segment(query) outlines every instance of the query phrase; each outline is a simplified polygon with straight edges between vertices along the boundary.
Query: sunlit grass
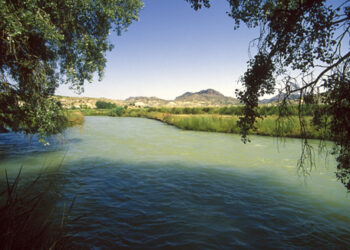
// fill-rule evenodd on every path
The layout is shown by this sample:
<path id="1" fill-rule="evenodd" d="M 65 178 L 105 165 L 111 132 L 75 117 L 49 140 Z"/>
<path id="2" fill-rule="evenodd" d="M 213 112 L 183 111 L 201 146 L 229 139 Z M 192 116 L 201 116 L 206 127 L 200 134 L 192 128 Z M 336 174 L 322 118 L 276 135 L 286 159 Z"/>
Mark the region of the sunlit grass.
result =
<path id="1" fill-rule="evenodd" d="M 112 110 L 110 109 L 80 109 L 81 113 L 85 116 L 106 116 L 110 115 Z"/>
<path id="2" fill-rule="evenodd" d="M 302 131 L 298 116 L 293 116 L 279 120 L 277 116 L 268 116 L 263 119 L 258 119 L 255 124 L 255 129 L 250 131 L 251 134 L 268 136 L 291 137 L 298 138 L 302 136 L 302 133 L 305 133 L 306 137 L 316 139 L 327 138 L 327 134 L 325 132 L 317 131 L 311 122 L 311 117 L 305 117 L 304 121 L 305 123 L 305 127 Z M 240 131 L 237 122 L 240 118 L 237 116 L 204 115 L 167 115 L 163 115 L 162 121 L 182 129 L 191 130 L 215 132 L 232 133 L 238 134 Z"/>
<path id="3" fill-rule="evenodd" d="M 194 108 L 127 108 L 121 116 L 126 117 L 140 117 L 158 120 L 182 129 L 190 130 L 216 132 L 229 133 L 234 133 L 238 134 L 240 131 L 237 125 L 240 115 L 232 115 L 231 113 L 237 113 L 241 112 L 241 106 L 234 107 Z M 265 115 L 263 119 L 257 119 L 254 129 L 250 131 L 251 134 L 268 136 L 289 137 L 299 138 L 304 137 L 315 139 L 325 139 L 329 138 L 329 133 L 328 129 L 318 130 L 312 125 L 312 116 L 304 116 L 304 126 L 302 129 L 298 116 L 293 114 L 288 117 L 279 119 L 277 115 L 273 114 L 271 115 Z M 114 116 L 113 109 L 107 109 L 103 110 L 99 109 L 88 109 L 80 111 L 87 116 L 93 115 L 102 116 Z M 261 109 L 265 113 L 278 111 L 269 107 L 262 107 Z"/>
<path id="4" fill-rule="evenodd" d="M 174 125 L 179 128 L 189 130 L 205 131 L 214 132 L 235 133 L 239 132 L 238 128 L 236 124 L 237 120 L 237 117 L 226 117 L 214 115 L 193 115 L 185 116 L 169 115 L 164 117 L 164 120 L 166 123 Z"/>

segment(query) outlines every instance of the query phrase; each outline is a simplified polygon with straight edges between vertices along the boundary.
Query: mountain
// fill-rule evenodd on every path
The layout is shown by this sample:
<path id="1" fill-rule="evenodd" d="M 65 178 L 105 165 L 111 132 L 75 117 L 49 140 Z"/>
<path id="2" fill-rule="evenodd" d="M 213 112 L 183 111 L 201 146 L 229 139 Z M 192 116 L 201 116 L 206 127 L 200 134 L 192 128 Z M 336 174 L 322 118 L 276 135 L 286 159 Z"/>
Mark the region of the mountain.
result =
<path id="1" fill-rule="evenodd" d="M 214 97 L 224 97 L 224 95 L 217 91 L 212 89 L 208 89 L 206 90 L 202 90 L 198 92 L 193 93 L 191 92 L 185 92 L 184 94 L 179 96 L 174 99 L 176 100 L 186 100 L 186 99 L 195 97 L 199 96 L 207 98 Z"/>
<path id="2" fill-rule="evenodd" d="M 202 91 L 191 93 L 193 92 L 187 92 L 175 98 L 174 103 L 178 104 L 178 106 L 215 106 L 230 105 L 234 105 L 238 104 L 238 100 L 231 97 L 228 97 L 213 89 L 208 89 L 204 90 L 200 90 Z"/>
<path id="3" fill-rule="evenodd" d="M 259 100 L 259 104 L 266 104 L 275 103 L 282 100 L 284 98 L 285 94 L 280 94 L 275 96 L 274 96 L 271 98 L 267 99 Z M 299 98 L 299 94 L 292 94 L 287 98 L 290 100 L 295 101 L 293 100 L 298 100 Z"/>
<path id="4" fill-rule="evenodd" d="M 224 95 L 217 91 L 212 89 L 208 89 L 197 92 L 187 92 L 175 98 L 175 100 L 166 100 L 155 97 L 143 97 L 145 96 L 130 97 L 124 100 L 118 100 L 103 98 L 78 97 L 74 97 L 56 96 L 56 98 L 62 103 L 63 107 L 68 108 L 74 107 L 77 108 L 96 108 L 96 101 L 102 101 L 114 103 L 119 106 L 123 106 L 125 105 L 139 107 L 194 107 L 217 106 L 223 106 L 234 105 L 238 104 L 238 100 L 231 97 L 224 96 Z"/>
<path id="5" fill-rule="evenodd" d="M 133 104 L 137 106 L 146 106 L 153 107 L 166 106 L 169 101 L 155 97 L 149 97 L 140 96 L 136 97 L 130 97 L 126 99 L 125 98 L 125 102 L 129 105 Z"/>

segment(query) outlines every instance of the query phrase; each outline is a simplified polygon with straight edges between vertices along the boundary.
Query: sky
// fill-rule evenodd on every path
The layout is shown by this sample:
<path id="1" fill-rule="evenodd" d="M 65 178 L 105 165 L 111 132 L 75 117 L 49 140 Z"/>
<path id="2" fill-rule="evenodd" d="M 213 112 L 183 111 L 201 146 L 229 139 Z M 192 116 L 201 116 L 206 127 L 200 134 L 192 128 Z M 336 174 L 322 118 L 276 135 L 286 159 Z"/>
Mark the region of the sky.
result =
<path id="1" fill-rule="evenodd" d="M 190 4 L 183 0 L 145 0 L 138 21 L 132 23 L 127 32 L 123 32 L 120 37 L 112 33 L 109 38 L 114 45 L 114 49 L 106 54 L 107 60 L 104 78 L 100 81 L 96 80 L 91 83 L 86 83 L 84 93 L 79 95 L 65 85 L 59 87 L 55 94 L 67 96 L 102 97 L 114 99 L 125 99 L 131 96 L 154 96 L 164 99 L 171 100 L 187 91 L 194 92 L 210 88 L 214 89 L 227 96 L 234 96 L 235 89 L 239 87 L 238 80 L 245 72 L 249 58 L 248 48 L 249 42 L 258 36 L 258 31 L 246 28 L 244 23 L 238 30 L 234 30 L 234 20 L 227 15 L 229 8 L 227 1 L 211 1 L 211 8 L 196 11 L 190 8 Z"/>

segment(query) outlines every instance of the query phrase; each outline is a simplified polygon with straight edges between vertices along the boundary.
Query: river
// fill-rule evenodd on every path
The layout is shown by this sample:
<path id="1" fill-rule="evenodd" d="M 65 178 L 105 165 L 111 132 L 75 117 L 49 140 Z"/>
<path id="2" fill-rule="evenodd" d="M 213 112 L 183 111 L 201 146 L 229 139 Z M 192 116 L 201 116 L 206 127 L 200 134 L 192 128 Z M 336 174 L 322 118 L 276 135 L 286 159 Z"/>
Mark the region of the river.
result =
<path id="1" fill-rule="evenodd" d="M 69 128 L 62 136 L 50 138 L 50 145 L 44 147 L 33 137 L 30 143 L 26 136 L 12 133 L 0 134 L 1 179 L 6 168 L 13 177 L 23 165 L 22 179 L 44 171 L 51 171 L 59 166 L 61 199 L 57 201 L 57 206 L 76 198 L 71 216 L 83 216 L 67 226 L 66 233 L 71 236 L 72 248 L 108 249 L 115 248 L 179 248 L 183 249 L 282 248 L 350 248 L 350 199 L 344 187 L 335 178 L 335 162 L 332 156 L 315 158 L 316 166 L 309 177 L 298 176 L 296 166 L 301 150 L 301 140 L 288 138 L 284 143 L 270 137 L 252 137 L 252 142 L 246 145 L 241 142 L 239 135 L 186 131 L 152 120 L 137 118 L 87 117 L 83 128 Z M 311 144 L 317 149 L 317 140 Z"/>

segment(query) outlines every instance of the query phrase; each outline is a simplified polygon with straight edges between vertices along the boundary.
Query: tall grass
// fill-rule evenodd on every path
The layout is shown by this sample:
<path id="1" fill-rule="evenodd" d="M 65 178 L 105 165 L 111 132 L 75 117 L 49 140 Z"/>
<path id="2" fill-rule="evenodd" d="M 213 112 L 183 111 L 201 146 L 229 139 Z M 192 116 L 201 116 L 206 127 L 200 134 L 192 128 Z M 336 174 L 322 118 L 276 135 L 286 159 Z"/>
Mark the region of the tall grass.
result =
<path id="1" fill-rule="evenodd" d="M 273 116 L 268 116 L 263 119 L 258 119 L 255 124 L 256 130 L 253 131 L 254 134 L 261 135 L 269 136 L 288 137 L 300 137 L 301 134 L 300 125 L 298 118 L 299 117 L 294 116 L 282 119 L 278 119 L 278 116 L 272 115 Z"/>
<path id="2" fill-rule="evenodd" d="M 0 249 L 63 249 L 65 244 L 65 239 L 63 231 L 67 216 L 57 217 L 57 211 L 55 211 L 55 202 L 57 198 L 57 193 L 54 189 L 55 182 L 48 179 L 50 177 L 40 175 L 31 182 L 26 184 L 20 183 L 21 169 L 17 176 L 13 179 L 8 178 L 6 171 L 5 183 L 2 183 L 0 194 Z"/>
<path id="3" fill-rule="evenodd" d="M 230 115 L 234 115 L 239 116 L 243 115 L 243 105 L 237 105 L 235 106 L 213 107 L 175 107 L 171 108 L 167 107 L 163 107 L 155 108 L 156 107 L 146 108 L 147 112 L 159 112 L 173 114 L 211 114 Z M 258 111 L 261 115 L 265 115 L 269 116 L 274 115 L 278 115 L 280 111 L 278 106 L 259 105 Z M 315 105 L 303 105 L 302 109 L 303 115 L 308 116 L 312 115 L 317 106 Z M 288 114 L 292 116 L 298 116 L 298 105 L 290 105 L 287 109 Z"/>
<path id="4" fill-rule="evenodd" d="M 164 113 L 177 115 L 182 114 L 193 114 L 191 115 L 208 114 L 231 115 L 239 116 L 243 115 L 243 105 L 237 105 L 235 106 L 213 107 L 157 107 L 135 108 L 127 108 L 120 106 L 116 106 L 112 108 L 102 109 L 79 109 L 84 115 L 89 116 L 109 115 L 112 114 L 115 108 L 124 108 L 123 115 L 129 116 L 133 116 L 137 113 L 143 113 L 147 112 L 152 113 Z M 278 106 L 262 105 L 258 107 L 258 111 L 261 115 L 266 116 L 278 115 L 280 111 Z M 302 105 L 302 111 L 304 116 L 312 116 L 316 108 L 316 105 Z M 297 116 L 299 111 L 298 105 L 290 105 L 285 112 L 292 116 Z"/>
<path id="5" fill-rule="evenodd" d="M 162 121 L 182 129 L 191 130 L 216 132 L 233 133 L 239 133 L 240 131 L 236 121 L 240 120 L 238 116 L 201 115 L 172 115 L 168 114 L 163 116 Z M 298 117 L 294 116 L 282 120 L 275 116 L 268 116 L 263 119 L 258 119 L 255 124 L 255 129 L 250 131 L 251 134 L 269 136 L 288 137 L 301 138 L 301 129 Z M 306 125 L 305 129 L 307 138 L 318 139 L 325 138 L 324 132 L 319 132 L 313 125 L 312 127 L 311 117 L 306 117 L 305 120 Z"/>
<path id="6" fill-rule="evenodd" d="M 231 133 L 239 133 L 239 129 L 237 123 L 240 115 L 242 115 L 242 106 L 232 106 L 228 107 L 196 107 L 194 108 L 182 107 L 169 108 L 165 107 L 157 108 L 134 108 L 126 109 L 117 116 L 132 117 L 141 117 L 159 120 L 182 129 L 191 130 L 216 132 Z M 309 105 L 303 108 L 304 112 L 305 128 L 303 132 L 297 115 L 297 106 L 291 106 L 288 111 L 289 117 L 278 119 L 278 107 L 272 106 L 263 106 L 259 107 L 259 111 L 264 117 L 264 119 L 258 119 L 255 124 L 256 129 L 249 131 L 252 134 L 268 136 L 289 137 L 299 138 L 303 136 L 314 139 L 329 139 L 329 131 L 325 130 L 318 130 L 312 124 L 312 120 L 311 115 L 314 107 Z M 101 115 L 116 116 L 116 112 L 112 109 L 108 110 L 87 109 L 89 110 L 82 110 L 83 115 Z M 304 131 L 307 134 L 303 135 Z"/>
<path id="7" fill-rule="evenodd" d="M 111 113 L 112 109 L 80 109 L 81 113 L 85 116 L 107 116 L 111 115 Z"/>
<path id="8" fill-rule="evenodd" d="M 164 121 L 169 124 L 173 125 L 179 128 L 188 130 L 207 131 L 214 132 L 235 133 L 239 133 L 238 127 L 236 125 L 237 117 L 233 117 L 209 116 L 179 116 L 169 115 L 164 117 Z"/>

